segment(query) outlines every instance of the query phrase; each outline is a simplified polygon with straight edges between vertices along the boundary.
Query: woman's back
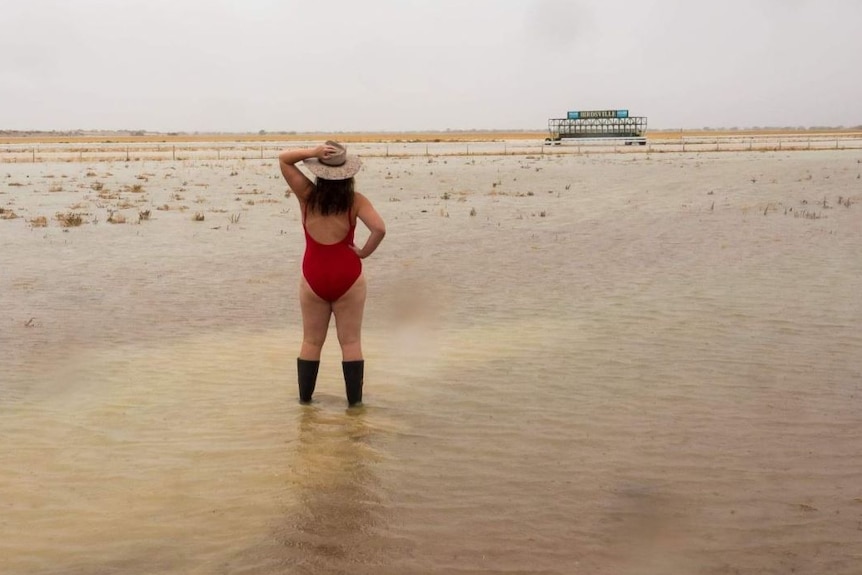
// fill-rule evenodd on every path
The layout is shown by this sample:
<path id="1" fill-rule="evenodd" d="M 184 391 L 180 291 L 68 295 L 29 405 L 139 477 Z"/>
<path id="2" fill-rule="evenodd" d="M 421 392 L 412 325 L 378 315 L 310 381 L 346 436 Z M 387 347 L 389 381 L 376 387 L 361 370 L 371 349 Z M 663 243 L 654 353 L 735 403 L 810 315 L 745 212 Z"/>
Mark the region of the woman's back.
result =
<path id="1" fill-rule="evenodd" d="M 356 216 L 350 210 L 340 213 L 324 215 L 308 208 L 307 204 L 303 206 L 303 224 L 306 231 L 313 240 L 321 244 L 333 244 L 338 243 L 344 240 L 355 225 Z"/>

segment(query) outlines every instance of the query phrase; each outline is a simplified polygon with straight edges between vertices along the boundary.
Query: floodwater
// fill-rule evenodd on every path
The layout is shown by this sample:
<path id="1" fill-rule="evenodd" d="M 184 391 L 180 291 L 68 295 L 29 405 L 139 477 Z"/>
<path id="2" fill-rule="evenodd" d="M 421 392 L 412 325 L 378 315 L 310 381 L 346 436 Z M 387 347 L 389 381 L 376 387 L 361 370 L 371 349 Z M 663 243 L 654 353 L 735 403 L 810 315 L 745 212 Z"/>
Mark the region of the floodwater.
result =
<path id="1" fill-rule="evenodd" d="M 858 152 L 791 153 L 537 158 L 531 157 L 372 160 L 359 181 L 387 221 L 389 233 L 379 252 L 365 263 L 370 289 L 365 325 L 366 405 L 346 410 L 336 340 L 327 343 L 313 406 L 296 402 L 295 356 L 300 336 L 296 291 L 302 236 L 291 199 L 249 207 L 232 229 L 211 213 L 203 226 L 172 210 L 139 225 L 88 224 L 68 231 L 0 219 L 0 437 L 0 571 L 3 575 L 364 573 L 403 574 L 857 574 L 862 563 L 862 193 Z M 283 193 L 274 164 L 163 164 L 94 166 L 110 188 L 139 170 L 150 173 L 152 194 L 174 192 L 155 175 L 178 169 L 187 188 L 208 176 L 207 202 L 233 201 L 238 180 Z M 49 214 L 70 198 L 6 186 L 0 205 Z M 89 167 L 72 164 L 4 165 L 8 183 L 63 172 L 71 182 Z"/>

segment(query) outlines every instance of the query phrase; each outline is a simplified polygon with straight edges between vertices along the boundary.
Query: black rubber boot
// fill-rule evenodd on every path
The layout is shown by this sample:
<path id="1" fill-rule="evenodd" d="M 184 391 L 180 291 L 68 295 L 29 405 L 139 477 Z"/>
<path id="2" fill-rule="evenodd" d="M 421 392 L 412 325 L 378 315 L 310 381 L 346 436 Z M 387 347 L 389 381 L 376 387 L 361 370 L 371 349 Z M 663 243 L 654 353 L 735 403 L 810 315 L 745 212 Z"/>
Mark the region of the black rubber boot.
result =
<path id="1" fill-rule="evenodd" d="M 320 362 L 319 360 L 306 360 L 297 358 L 297 367 L 299 391 L 300 402 L 304 404 L 310 403 L 315 388 Z"/>
<path id="2" fill-rule="evenodd" d="M 353 406 L 361 404 L 362 400 L 362 393 L 364 374 L 364 360 L 357 360 L 353 361 L 343 361 L 342 364 L 345 382 L 346 394 L 349 406 Z"/>

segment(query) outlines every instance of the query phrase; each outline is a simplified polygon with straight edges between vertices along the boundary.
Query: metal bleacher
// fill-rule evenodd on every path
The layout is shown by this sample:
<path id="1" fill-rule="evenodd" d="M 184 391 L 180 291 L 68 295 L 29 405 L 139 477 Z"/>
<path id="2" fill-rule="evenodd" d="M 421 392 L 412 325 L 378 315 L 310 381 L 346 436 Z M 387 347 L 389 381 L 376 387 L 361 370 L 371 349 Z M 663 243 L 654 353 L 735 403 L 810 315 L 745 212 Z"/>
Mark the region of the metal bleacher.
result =
<path id="1" fill-rule="evenodd" d="M 603 141 L 616 143 L 622 141 L 627 145 L 633 144 L 646 145 L 647 117 L 641 117 L 629 116 L 628 110 L 595 110 L 593 111 L 569 111 L 566 118 L 550 119 L 548 124 L 549 136 L 544 140 L 547 145 L 557 145 L 567 140 L 576 140 L 582 143 Z"/>

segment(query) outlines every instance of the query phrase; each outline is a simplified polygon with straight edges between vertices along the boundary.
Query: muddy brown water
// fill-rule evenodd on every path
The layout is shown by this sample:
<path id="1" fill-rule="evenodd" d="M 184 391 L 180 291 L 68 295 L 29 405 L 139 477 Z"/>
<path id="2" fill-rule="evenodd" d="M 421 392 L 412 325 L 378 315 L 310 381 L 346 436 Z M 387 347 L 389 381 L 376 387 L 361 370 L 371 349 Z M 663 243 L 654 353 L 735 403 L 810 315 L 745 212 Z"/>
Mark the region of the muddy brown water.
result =
<path id="1" fill-rule="evenodd" d="M 862 562 L 862 295 L 862 154 L 829 152 L 412 158 L 369 159 L 358 182 L 385 218 L 390 232 L 377 254 L 365 262 L 370 289 L 365 328 L 366 406 L 347 411 L 334 332 L 325 352 L 314 406 L 297 405 L 294 361 L 300 335 L 296 296 L 302 239 L 293 198 L 286 198 L 274 162 L 34 163 L 1 166 L 0 205 L 20 217 L 0 221 L 0 573 L 11 574 L 192 573 L 593 574 L 858 573 Z M 75 210 L 86 213 L 84 225 L 64 231 L 52 214 Z M 126 225 L 106 222 L 109 209 L 129 215 Z M 50 220 L 44 229 L 29 224 L 38 214 Z M 136 214 L 148 207 L 152 219 L 137 223 Z"/>

